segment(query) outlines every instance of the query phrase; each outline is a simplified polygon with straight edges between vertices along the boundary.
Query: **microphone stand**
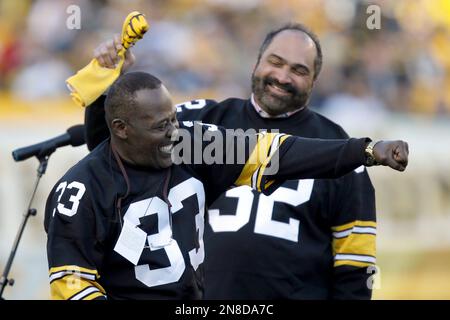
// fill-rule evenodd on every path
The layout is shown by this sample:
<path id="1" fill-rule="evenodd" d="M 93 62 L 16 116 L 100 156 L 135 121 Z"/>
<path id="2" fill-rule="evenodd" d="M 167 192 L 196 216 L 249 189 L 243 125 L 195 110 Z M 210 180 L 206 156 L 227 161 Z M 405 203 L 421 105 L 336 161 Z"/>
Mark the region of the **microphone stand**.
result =
<path id="1" fill-rule="evenodd" d="M 31 198 L 29 202 L 27 210 L 23 216 L 23 219 L 17 234 L 11 251 L 7 262 L 4 270 L 0 279 L 0 300 L 5 300 L 2 296 L 5 288 L 7 285 L 14 286 L 14 279 L 8 278 L 9 273 L 20 241 L 29 217 L 32 216 L 36 216 L 37 210 L 31 207 L 33 201 L 41 178 L 45 174 L 47 167 L 49 158 L 51 153 L 53 153 L 56 149 L 56 145 L 52 148 L 44 148 L 40 154 L 36 156 L 39 161 L 39 166 L 37 170 L 37 178 Z"/>

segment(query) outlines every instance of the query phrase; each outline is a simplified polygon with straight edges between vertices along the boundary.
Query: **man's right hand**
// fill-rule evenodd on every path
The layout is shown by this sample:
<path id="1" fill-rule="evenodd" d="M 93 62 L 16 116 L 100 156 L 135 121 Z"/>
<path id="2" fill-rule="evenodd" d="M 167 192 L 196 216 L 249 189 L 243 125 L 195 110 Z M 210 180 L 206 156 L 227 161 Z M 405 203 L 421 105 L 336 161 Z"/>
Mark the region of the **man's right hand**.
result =
<path id="1" fill-rule="evenodd" d="M 115 35 L 113 39 L 104 42 L 99 45 L 94 51 L 94 56 L 102 67 L 114 69 L 119 61 L 118 53 L 122 48 L 121 40 L 120 35 Z M 135 57 L 130 48 L 126 51 L 125 56 L 125 60 L 121 72 L 123 73 L 131 67 L 135 62 Z"/>
<path id="2" fill-rule="evenodd" d="M 388 166 L 396 170 L 400 171 L 404 171 L 408 164 L 409 148 L 407 142 L 399 140 L 397 141 L 379 141 L 374 145 L 373 150 L 374 157 L 377 163 L 381 165 Z"/>

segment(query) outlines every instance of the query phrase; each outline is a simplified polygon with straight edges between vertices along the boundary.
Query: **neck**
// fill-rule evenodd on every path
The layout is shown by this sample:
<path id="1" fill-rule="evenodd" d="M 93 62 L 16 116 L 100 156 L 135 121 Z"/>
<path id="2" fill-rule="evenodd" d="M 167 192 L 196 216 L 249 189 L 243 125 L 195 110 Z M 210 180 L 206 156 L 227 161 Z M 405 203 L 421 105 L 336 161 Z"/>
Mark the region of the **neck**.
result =
<path id="1" fill-rule="evenodd" d="M 259 103 L 253 93 L 252 92 L 251 99 L 252 105 L 253 105 L 255 109 L 261 117 L 266 118 L 283 118 L 288 117 L 306 108 L 306 105 L 297 109 L 283 113 L 276 114 L 272 114 L 266 110 L 261 107 L 262 104 Z"/>
<path id="2" fill-rule="evenodd" d="M 115 153 L 119 156 L 122 161 L 128 164 L 134 165 L 138 165 L 137 161 L 133 158 L 132 153 L 127 150 L 126 146 L 125 146 L 121 143 L 112 137 L 111 138 L 111 147 Z"/>
<path id="3" fill-rule="evenodd" d="M 136 152 L 136 150 L 131 148 L 125 143 L 122 141 L 118 141 L 111 136 L 111 147 L 115 152 L 118 157 L 120 157 L 120 160 L 129 167 L 139 170 L 151 171 L 152 170 L 160 170 L 161 168 L 154 162 L 149 161 L 142 152 Z"/>

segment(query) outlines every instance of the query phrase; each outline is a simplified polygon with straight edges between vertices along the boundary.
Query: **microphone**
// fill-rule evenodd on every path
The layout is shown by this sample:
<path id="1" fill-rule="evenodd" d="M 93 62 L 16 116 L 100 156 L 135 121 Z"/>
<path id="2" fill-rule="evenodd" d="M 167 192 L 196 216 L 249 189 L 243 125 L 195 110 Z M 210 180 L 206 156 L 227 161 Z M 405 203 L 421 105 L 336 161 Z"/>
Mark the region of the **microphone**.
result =
<path id="1" fill-rule="evenodd" d="M 47 156 L 54 152 L 57 148 L 62 147 L 68 145 L 75 146 L 79 146 L 85 144 L 85 129 L 84 125 L 75 125 L 66 130 L 67 132 L 54 138 L 29 146 L 17 149 L 12 152 L 12 155 L 15 161 L 22 161 L 27 159 L 33 156 L 37 156 L 38 158 Z"/>

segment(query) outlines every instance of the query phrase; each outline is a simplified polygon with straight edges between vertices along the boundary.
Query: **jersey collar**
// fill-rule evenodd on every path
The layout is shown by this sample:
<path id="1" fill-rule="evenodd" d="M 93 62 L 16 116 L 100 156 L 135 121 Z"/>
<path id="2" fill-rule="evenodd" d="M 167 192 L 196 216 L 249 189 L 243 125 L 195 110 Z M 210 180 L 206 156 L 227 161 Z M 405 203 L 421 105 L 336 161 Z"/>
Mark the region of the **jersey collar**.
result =
<path id="1" fill-rule="evenodd" d="M 297 110 L 285 113 L 279 115 L 273 116 L 269 114 L 265 111 L 259 106 L 254 98 L 254 94 L 252 92 L 251 99 L 251 103 L 258 114 L 263 118 L 273 118 L 271 119 L 280 118 L 286 118 L 303 110 L 305 109 L 303 108 L 297 109 Z"/>

